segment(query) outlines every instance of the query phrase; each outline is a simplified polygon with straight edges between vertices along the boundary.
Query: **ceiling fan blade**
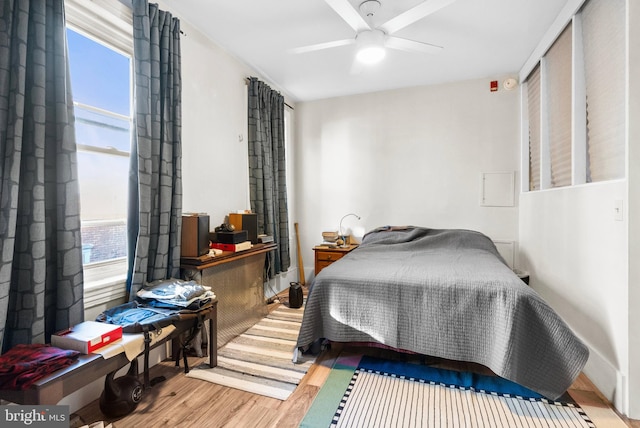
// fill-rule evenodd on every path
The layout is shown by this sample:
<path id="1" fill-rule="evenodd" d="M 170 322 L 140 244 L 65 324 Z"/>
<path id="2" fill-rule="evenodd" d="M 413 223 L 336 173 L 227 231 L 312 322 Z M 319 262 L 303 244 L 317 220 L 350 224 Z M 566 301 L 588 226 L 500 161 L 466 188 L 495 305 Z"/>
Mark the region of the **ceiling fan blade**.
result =
<path id="1" fill-rule="evenodd" d="M 295 48 L 290 50 L 291 53 L 297 54 L 311 52 L 326 49 L 343 46 L 355 43 L 355 39 L 344 39 L 335 41 L 322 43 Z"/>
<path id="2" fill-rule="evenodd" d="M 383 24 L 379 27 L 388 34 L 392 34 L 397 31 L 453 3 L 456 0 L 427 0 L 423 2 L 405 12 L 395 17 Z"/>
<path id="3" fill-rule="evenodd" d="M 410 40 L 392 36 L 388 36 L 386 40 L 385 45 L 390 48 L 412 52 L 417 52 L 431 54 L 436 54 L 440 52 L 443 48 L 441 46 Z"/>
<path id="4" fill-rule="evenodd" d="M 364 19 L 358 12 L 349 2 L 348 0 L 324 0 L 336 13 L 341 16 L 343 20 L 357 32 L 370 29 L 369 25 L 367 23 Z"/>

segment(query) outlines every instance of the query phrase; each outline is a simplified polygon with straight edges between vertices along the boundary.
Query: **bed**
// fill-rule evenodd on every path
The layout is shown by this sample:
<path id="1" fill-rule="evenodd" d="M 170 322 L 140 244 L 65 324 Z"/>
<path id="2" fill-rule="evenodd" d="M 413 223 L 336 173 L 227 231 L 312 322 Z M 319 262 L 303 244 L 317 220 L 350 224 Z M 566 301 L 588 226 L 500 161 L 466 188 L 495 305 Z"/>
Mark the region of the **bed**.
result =
<path id="1" fill-rule="evenodd" d="M 360 246 L 319 273 L 310 286 L 297 346 L 298 351 L 307 351 L 313 343 L 323 339 L 335 342 L 365 342 L 446 359 L 482 364 L 498 375 L 528 388 L 550 399 L 557 399 L 565 392 L 582 370 L 588 358 L 588 350 L 554 310 L 509 268 L 489 238 L 476 231 L 415 227 L 382 227 L 366 234 Z"/>

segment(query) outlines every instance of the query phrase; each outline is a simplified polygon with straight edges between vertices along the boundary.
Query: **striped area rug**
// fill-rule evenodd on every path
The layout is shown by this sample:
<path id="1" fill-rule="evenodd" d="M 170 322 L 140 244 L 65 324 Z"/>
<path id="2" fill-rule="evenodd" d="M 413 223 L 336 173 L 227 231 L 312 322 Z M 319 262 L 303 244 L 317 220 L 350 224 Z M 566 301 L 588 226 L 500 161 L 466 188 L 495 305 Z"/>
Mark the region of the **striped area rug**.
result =
<path id="1" fill-rule="evenodd" d="M 307 359 L 295 364 L 291 361 L 301 323 L 304 309 L 292 309 L 281 305 L 244 333 L 230 341 L 218 350 L 218 366 L 211 368 L 204 364 L 190 371 L 187 376 L 254 393 L 284 400 L 289 397 L 313 363 L 313 359 Z"/>
<path id="2" fill-rule="evenodd" d="M 347 365 L 337 364 L 335 376 L 333 370 L 300 426 L 305 428 L 326 427 L 441 427 L 476 427 L 499 428 L 534 427 L 593 428 L 594 424 L 580 407 L 573 403 L 550 401 L 539 397 L 526 397 L 505 392 L 499 387 L 497 392 L 484 390 L 482 386 L 476 387 L 442 382 L 440 375 L 447 371 L 439 370 L 436 381 L 414 377 L 416 371 L 411 369 L 407 375 L 396 369 L 402 365 L 397 364 L 392 373 L 379 370 L 375 363 L 366 362 L 354 368 Z"/>

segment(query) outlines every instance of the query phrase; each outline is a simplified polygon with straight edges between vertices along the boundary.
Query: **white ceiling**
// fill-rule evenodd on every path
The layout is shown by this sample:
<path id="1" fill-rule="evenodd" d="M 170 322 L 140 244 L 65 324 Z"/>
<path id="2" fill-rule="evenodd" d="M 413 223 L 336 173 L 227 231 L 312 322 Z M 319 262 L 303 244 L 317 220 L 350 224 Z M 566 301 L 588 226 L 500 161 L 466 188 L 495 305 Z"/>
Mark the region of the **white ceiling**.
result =
<path id="1" fill-rule="evenodd" d="M 355 31 L 323 0 L 164 0 L 162 4 L 176 16 L 196 27 L 222 48 L 245 63 L 294 101 L 303 101 L 384 90 L 480 78 L 492 78 L 518 71 L 568 0 L 460 0 L 396 32 L 395 36 L 443 46 L 444 50 L 435 55 L 389 50 L 382 63 L 354 72 L 352 68 L 355 45 L 351 45 L 294 55 L 290 50 L 297 47 L 355 37 Z M 374 18 L 374 24 L 379 25 L 422 2 L 422 0 L 381 0 L 382 6 Z M 356 9 L 363 0 L 348 0 Z"/>

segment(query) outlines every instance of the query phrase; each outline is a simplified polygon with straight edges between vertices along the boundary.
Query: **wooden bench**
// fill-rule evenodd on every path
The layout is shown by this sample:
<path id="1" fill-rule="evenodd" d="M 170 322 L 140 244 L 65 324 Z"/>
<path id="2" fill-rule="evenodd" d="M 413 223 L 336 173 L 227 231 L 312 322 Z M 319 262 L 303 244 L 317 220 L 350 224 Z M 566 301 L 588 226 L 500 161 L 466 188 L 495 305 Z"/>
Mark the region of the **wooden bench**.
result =
<path id="1" fill-rule="evenodd" d="M 0 399 L 19 404 L 32 405 L 56 404 L 63 398 L 102 377 L 129 364 L 130 362 L 124 352 L 110 358 L 105 359 L 99 354 L 93 354 L 81 355 L 72 365 L 44 377 L 25 390 L 0 390 Z M 195 318 L 199 315 L 205 320 L 209 320 L 208 354 L 210 358 L 209 366 L 214 368 L 217 364 L 217 298 L 211 307 L 191 316 L 186 316 L 174 323 L 176 329 L 169 335 L 152 345 L 151 350 L 171 340 L 173 356 L 176 360 L 176 365 L 180 364 L 178 358 L 182 347 L 178 337 L 192 328 Z"/>

